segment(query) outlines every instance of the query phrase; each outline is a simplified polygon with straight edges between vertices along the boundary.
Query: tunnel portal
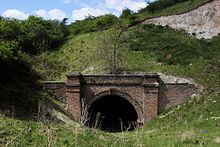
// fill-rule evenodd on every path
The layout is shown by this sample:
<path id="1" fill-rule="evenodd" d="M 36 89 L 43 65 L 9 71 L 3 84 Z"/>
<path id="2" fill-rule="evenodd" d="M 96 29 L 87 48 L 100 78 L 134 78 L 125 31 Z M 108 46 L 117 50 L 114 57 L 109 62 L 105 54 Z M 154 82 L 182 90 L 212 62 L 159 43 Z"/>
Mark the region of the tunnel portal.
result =
<path id="1" fill-rule="evenodd" d="M 126 131 L 130 131 L 136 128 L 138 124 L 137 123 L 138 116 L 136 111 L 132 104 L 129 101 L 122 97 L 117 95 L 105 95 L 94 102 L 89 109 L 88 121 L 86 125 L 89 127 L 94 128 L 100 129 L 105 131 L 114 132 Z"/>
<path id="2" fill-rule="evenodd" d="M 103 130 L 112 131 L 130 130 L 134 129 L 137 125 L 146 123 L 153 119 L 159 113 L 171 107 L 179 105 L 189 100 L 191 96 L 197 92 L 197 87 L 192 83 L 180 83 L 175 79 L 174 83 L 166 81 L 171 76 L 163 76 L 163 79 L 159 77 L 160 75 L 156 73 L 148 73 L 120 74 L 94 75 L 82 74 L 74 72 L 67 75 L 67 82 L 49 81 L 44 83 L 44 90 L 52 91 L 56 98 L 62 100 L 66 105 L 67 109 L 76 121 L 91 127 L 99 128 Z"/>

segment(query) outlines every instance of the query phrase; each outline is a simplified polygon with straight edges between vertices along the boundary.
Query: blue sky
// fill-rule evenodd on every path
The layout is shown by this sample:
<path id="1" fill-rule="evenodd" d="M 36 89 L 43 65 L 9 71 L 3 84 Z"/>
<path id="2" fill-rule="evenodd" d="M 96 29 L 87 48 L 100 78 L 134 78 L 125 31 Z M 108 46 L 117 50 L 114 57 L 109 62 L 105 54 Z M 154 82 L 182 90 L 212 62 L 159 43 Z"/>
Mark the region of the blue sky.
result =
<path id="1" fill-rule="evenodd" d="M 76 20 L 81 20 L 85 18 L 86 16 L 90 15 L 97 16 L 105 14 L 111 13 L 118 16 L 120 15 L 122 10 L 126 7 L 134 11 L 136 11 L 141 8 L 146 6 L 146 0 L 0 0 L 0 12 L 1 16 L 14 18 L 21 19 L 25 19 L 30 15 L 36 15 L 42 17 L 46 19 L 56 19 L 61 20 L 65 17 L 69 18 L 69 22 L 72 22 Z"/>

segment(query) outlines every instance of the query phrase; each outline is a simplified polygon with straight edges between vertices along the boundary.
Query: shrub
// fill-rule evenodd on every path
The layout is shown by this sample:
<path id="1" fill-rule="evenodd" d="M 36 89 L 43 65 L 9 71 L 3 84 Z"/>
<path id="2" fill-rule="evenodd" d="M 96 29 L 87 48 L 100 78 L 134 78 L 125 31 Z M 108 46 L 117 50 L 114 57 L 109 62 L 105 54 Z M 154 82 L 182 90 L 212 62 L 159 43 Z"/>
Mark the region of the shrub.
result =
<path id="1" fill-rule="evenodd" d="M 2 18 L 0 20 L 0 40 L 7 41 L 13 41 L 18 42 L 18 46 L 17 49 L 26 52 L 30 54 L 36 54 L 42 51 L 48 50 L 58 45 L 65 37 L 69 35 L 69 29 L 66 23 L 67 18 L 60 22 L 55 20 L 45 20 L 42 18 L 34 16 L 30 16 L 27 20 L 22 21 L 14 19 Z"/>
<path id="2" fill-rule="evenodd" d="M 148 12 L 153 13 L 156 11 L 161 10 L 176 4 L 177 3 L 188 1 L 189 0 L 158 0 L 156 1 L 148 4 L 150 5 L 147 7 Z"/>
<path id="3" fill-rule="evenodd" d="M 99 30 L 104 30 L 111 27 L 113 25 L 117 23 L 118 22 L 118 18 L 116 16 L 109 14 L 105 14 L 107 15 L 100 16 L 98 17 L 88 16 L 85 20 L 77 21 L 72 24 L 71 25 L 71 31 L 73 34 L 77 34 L 93 32 Z"/>

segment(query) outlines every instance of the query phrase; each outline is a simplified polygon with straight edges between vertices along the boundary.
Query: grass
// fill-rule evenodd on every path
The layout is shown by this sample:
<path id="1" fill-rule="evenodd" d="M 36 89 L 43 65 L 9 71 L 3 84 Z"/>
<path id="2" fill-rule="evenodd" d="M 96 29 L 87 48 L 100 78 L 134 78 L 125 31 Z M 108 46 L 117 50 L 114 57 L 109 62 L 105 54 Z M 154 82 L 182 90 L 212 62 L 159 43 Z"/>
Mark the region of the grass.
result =
<path id="1" fill-rule="evenodd" d="M 131 132 L 113 133 L 109 133 L 86 128 L 85 127 L 74 122 L 70 124 L 50 123 L 46 123 L 13 119 L 9 118 L 0 118 L 0 145 L 17 146 L 113 146 L 117 147 L 119 146 L 123 147 L 128 146 L 150 146 L 154 147 L 173 146 L 211 146 L 216 147 L 220 145 L 218 141 L 216 141 L 220 136 L 220 119 L 219 114 L 220 102 L 220 98 L 219 94 L 211 93 L 208 90 L 205 95 L 200 95 L 182 106 L 174 108 L 164 113 L 146 125 L 136 130 Z"/>
<path id="2" fill-rule="evenodd" d="M 125 31 L 126 49 L 127 49 L 124 53 L 124 59 L 121 68 L 126 70 L 133 71 L 156 72 L 162 72 L 176 75 L 184 77 L 192 78 L 202 85 L 209 87 L 219 88 L 220 70 L 220 65 L 219 61 L 220 57 L 220 50 L 219 52 L 220 44 L 220 36 L 210 40 L 197 39 L 193 36 L 189 36 L 185 33 L 180 31 L 176 31 L 167 27 L 163 27 L 151 25 L 144 25 L 132 29 L 126 32 Z M 97 55 L 97 42 L 99 41 L 100 33 L 95 32 L 95 33 L 79 35 L 68 40 L 66 44 L 54 51 L 49 51 L 36 57 L 34 61 L 35 68 L 43 75 L 46 80 L 61 80 L 65 81 L 65 75 L 73 70 L 85 73 L 102 73 L 106 72 L 106 69 L 102 62 Z"/>
<path id="3" fill-rule="evenodd" d="M 91 33 L 92 34 L 85 34 L 74 37 L 69 39 L 66 43 L 56 50 L 52 51 L 48 51 L 36 57 L 35 57 L 34 61 L 33 61 L 36 66 L 37 71 L 42 73 L 42 74 L 46 80 L 65 80 L 65 76 L 67 72 L 74 71 L 80 71 L 82 72 L 95 63 L 93 59 L 94 51 L 95 48 L 93 44 L 94 40 L 95 34 Z"/>
<path id="4" fill-rule="evenodd" d="M 150 71 L 163 72 L 184 77 L 192 78 L 199 84 L 204 86 L 206 90 L 195 97 L 185 104 L 168 110 L 157 117 L 146 125 L 132 132 L 110 133 L 100 131 L 86 128 L 76 123 L 68 124 L 61 124 L 51 123 L 47 124 L 41 123 L 23 121 L 6 118 L 1 118 L 0 124 L 1 140 L 2 144 L 8 144 L 12 146 L 24 145 L 35 146 L 39 145 L 44 146 L 123 146 L 148 146 L 152 147 L 177 146 L 183 147 L 194 146 L 208 146 L 215 147 L 220 146 L 219 142 L 220 132 L 220 100 L 219 89 L 220 85 L 219 48 L 219 36 L 210 40 L 197 39 L 193 36 L 189 36 L 185 33 L 167 28 L 149 25 L 134 28 L 127 33 L 127 50 L 125 53 L 126 57 L 123 65 L 123 69 L 134 71 Z M 96 44 L 98 33 L 94 33 L 76 36 L 68 40 L 67 44 L 56 50 L 41 54 L 40 56 L 36 57 L 37 64 L 34 65 L 39 71 L 46 75 L 45 78 L 56 80 L 61 80 L 65 78 L 61 75 L 69 71 L 75 66 L 73 69 L 86 73 L 91 73 L 104 72 L 104 69 L 96 58 L 92 58 L 96 50 Z M 167 59 L 166 55 L 168 53 L 173 55 Z M 65 65 L 65 69 L 59 68 L 57 72 L 57 67 L 61 67 Z M 45 65 L 51 66 L 45 70 Z M 88 70 L 89 67 L 97 67 L 90 70 Z"/>
<path id="5" fill-rule="evenodd" d="M 220 84 L 220 61 L 220 51 L 219 36 L 209 40 L 200 39 L 196 39 L 194 36 L 190 36 L 184 32 L 178 31 L 173 30 L 168 27 L 163 27 L 151 25 L 144 25 L 131 29 L 127 34 L 128 38 L 126 38 L 128 47 L 130 49 L 126 55 L 126 64 L 124 65 L 128 70 L 141 71 L 146 71 L 162 72 L 176 75 L 184 77 L 192 78 L 198 83 L 207 87 L 219 88 Z"/>

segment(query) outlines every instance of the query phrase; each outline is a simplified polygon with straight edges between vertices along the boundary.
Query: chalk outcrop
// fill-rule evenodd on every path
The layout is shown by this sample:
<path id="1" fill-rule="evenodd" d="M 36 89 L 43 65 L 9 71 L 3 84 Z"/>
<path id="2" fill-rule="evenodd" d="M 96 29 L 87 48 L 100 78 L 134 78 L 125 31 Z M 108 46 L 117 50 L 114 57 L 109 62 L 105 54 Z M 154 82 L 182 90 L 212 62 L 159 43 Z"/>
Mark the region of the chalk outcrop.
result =
<path id="1" fill-rule="evenodd" d="M 220 35 L 220 0 L 214 0 L 189 12 L 182 14 L 177 15 L 163 16 L 155 18 L 149 19 L 148 19 L 142 23 L 147 24 L 153 24 L 165 26 L 168 26 L 175 29 L 180 30 L 184 30 L 188 33 L 192 35 L 196 35 L 197 38 L 206 38 L 204 39 L 212 38 L 216 36 Z"/>

